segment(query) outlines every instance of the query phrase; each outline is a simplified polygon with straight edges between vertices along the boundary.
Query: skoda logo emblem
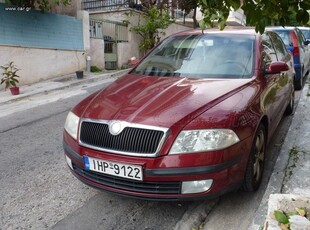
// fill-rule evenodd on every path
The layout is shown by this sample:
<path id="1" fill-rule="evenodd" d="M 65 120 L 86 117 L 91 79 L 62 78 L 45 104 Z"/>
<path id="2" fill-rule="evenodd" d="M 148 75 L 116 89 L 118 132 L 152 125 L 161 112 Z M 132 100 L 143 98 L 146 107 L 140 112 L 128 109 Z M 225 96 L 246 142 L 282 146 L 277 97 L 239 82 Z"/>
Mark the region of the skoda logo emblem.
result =
<path id="1" fill-rule="evenodd" d="M 124 127 L 120 121 L 112 121 L 109 125 L 109 132 L 113 135 L 117 135 L 121 133 Z"/>

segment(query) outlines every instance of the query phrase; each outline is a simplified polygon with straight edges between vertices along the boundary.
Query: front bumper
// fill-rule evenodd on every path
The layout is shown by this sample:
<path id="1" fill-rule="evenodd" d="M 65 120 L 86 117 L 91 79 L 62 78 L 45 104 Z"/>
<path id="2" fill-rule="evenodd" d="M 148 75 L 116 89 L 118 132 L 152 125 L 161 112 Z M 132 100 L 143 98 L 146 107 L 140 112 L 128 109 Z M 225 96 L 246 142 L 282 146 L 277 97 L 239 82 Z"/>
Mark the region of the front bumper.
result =
<path id="1" fill-rule="evenodd" d="M 241 186 L 243 180 L 242 165 L 244 165 L 244 160 L 241 154 L 233 158 L 222 163 L 209 165 L 191 167 L 173 168 L 150 168 L 144 167 L 144 181 L 136 181 L 124 178 L 120 178 L 91 171 L 85 169 L 83 157 L 75 151 L 64 141 L 63 145 L 66 156 L 71 160 L 72 164 L 71 172 L 84 183 L 92 187 L 125 196 L 137 198 L 141 199 L 169 201 L 184 200 L 189 200 L 205 198 L 213 198 L 237 189 Z M 212 179 L 213 183 L 211 187 L 208 191 L 199 193 L 185 194 L 181 194 L 182 185 L 182 181 L 190 181 L 201 180 L 203 179 Z"/>

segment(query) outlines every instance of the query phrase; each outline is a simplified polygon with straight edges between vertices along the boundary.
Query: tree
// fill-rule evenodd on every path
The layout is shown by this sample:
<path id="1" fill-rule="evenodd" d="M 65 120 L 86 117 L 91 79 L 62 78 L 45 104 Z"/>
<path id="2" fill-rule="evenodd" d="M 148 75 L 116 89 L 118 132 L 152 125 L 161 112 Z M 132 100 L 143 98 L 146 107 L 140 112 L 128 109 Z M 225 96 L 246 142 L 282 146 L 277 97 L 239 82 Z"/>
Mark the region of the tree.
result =
<path id="1" fill-rule="evenodd" d="M 240 6 L 247 18 L 247 24 L 251 26 L 255 26 L 255 30 L 258 32 L 263 33 L 266 26 L 271 25 L 279 25 L 284 26 L 289 25 L 291 15 L 295 15 L 296 22 L 300 25 L 306 25 L 309 20 L 309 13 L 306 11 L 310 9 L 310 1 L 302 0 L 289 0 L 291 1 L 283 0 L 224 0 L 220 1 L 216 0 L 200 0 L 201 4 L 204 14 L 204 19 L 200 23 L 201 28 L 207 26 L 205 25 L 211 26 L 214 20 L 218 20 L 218 25 L 220 29 L 224 29 L 227 18 L 231 9 L 238 10 Z"/>
<path id="2" fill-rule="evenodd" d="M 194 11 L 192 19 L 193 18 L 194 27 L 197 27 L 198 22 L 197 24 L 196 13 L 197 8 L 199 5 L 199 0 L 180 0 L 178 1 L 180 9 L 185 11 L 186 14 L 189 14 L 193 9 Z"/>
<path id="3" fill-rule="evenodd" d="M 5 3 L 21 7 L 26 7 L 37 8 L 41 10 L 43 12 L 52 10 L 51 9 L 51 4 L 50 2 L 52 1 L 58 5 L 62 4 L 65 6 L 70 5 L 71 1 L 72 0 L 5 0 Z"/>
<path id="4" fill-rule="evenodd" d="M 168 28 L 168 26 L 174 22 L 174 21 L 170 19 L 169 13 L 167 9 L 163 8 L 164 9 L 159 9 L 155 6 L 149 6 L 151 7 L 146 10 L 146 14 L 141 14 L 145 21 L 145 23 L 133 26 L 132 26 L 130 30 L 135 32 L 139 34 L 142 38 L 143 40 L 140 46 L 141 50 L 145 52 L 146 51 L 154 47 L 155 44 L 160 41 L 160 35 L 164 35 L 165 33 L 161 30 Z"/>

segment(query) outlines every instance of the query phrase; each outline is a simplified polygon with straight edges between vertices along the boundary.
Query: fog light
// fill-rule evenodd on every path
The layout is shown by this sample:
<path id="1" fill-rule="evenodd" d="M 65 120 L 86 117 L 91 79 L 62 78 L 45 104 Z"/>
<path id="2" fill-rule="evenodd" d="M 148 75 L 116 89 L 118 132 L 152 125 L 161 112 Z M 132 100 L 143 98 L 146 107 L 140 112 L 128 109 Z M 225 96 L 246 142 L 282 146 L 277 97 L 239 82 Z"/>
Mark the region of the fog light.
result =
<path id="1" fill-rule="evenodd" d="M 66 159 L 67 163 L 72 170 L 73 170 L 72 162 L 70 158 L 66 156 Z"/>
<path id="2" fill-rule="evenodd" d="M 182 189 L 181 193 L 184 194 L 197 193 L 204 192 L 210 189 L 211 186 L 213 182 L 212 178 L 207 180 L 193 181 L 188 181 L 182 182 Z"/>

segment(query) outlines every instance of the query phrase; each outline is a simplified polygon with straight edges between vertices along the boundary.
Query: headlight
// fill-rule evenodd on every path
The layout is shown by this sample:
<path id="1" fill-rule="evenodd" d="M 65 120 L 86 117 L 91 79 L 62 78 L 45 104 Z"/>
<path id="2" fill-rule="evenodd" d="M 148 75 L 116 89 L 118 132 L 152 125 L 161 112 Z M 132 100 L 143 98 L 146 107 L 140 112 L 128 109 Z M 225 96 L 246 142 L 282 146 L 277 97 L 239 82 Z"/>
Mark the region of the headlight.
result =
<path id="1" fill-rule="evenodd" d="M 181 131 L 177 138 L 173 144 L 169 154 L 189 153 L 208 151 L 223 149 L 228 147 L 240 141 L 235 132 L 229 129 L 205 129 L 203 130 L 189 130 Z"/>
<path id="2" fill-rule="evenodd" d="M 74 114 L 75 113 L 69 112 L 69 114 L 67 116 L 65 124 L 65 127 L 64 127 L 67 132 L 75 139 L 77 139 L 77 135 L 79 122 L 79 117 Z"/>

